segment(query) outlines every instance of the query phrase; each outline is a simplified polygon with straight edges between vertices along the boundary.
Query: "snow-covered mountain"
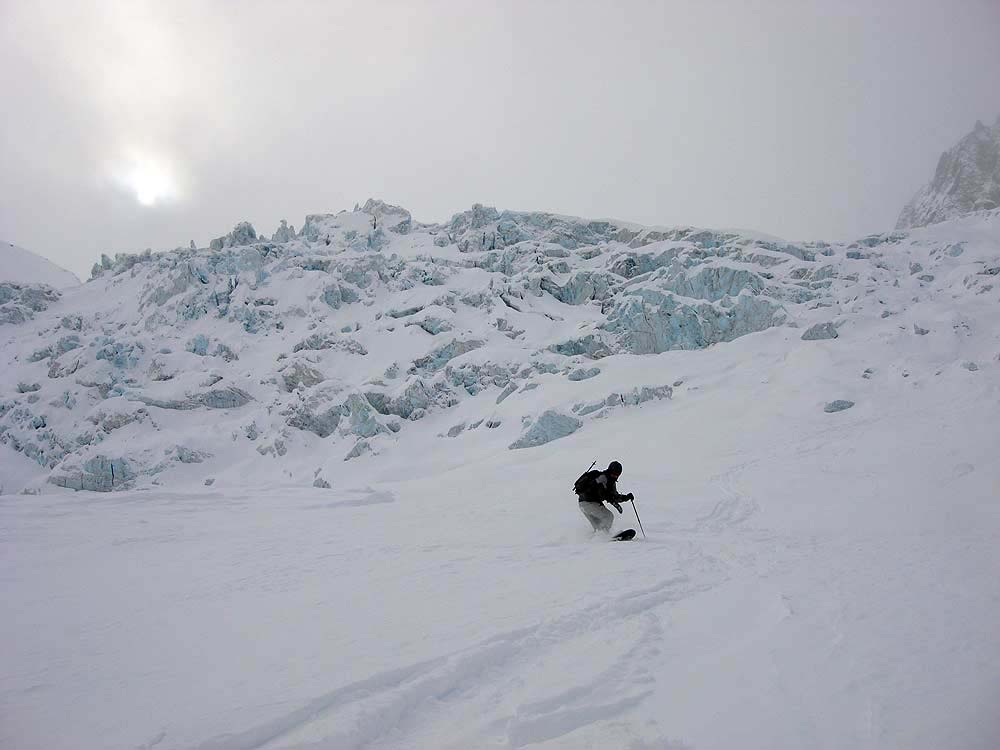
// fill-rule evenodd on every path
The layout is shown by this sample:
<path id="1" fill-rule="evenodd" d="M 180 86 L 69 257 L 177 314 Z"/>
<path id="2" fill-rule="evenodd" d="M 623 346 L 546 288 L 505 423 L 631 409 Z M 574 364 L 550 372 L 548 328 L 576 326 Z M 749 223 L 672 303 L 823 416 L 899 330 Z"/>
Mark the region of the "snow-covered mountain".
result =
<path id="1" fill-rule="evenodd" d="M 80 281 L 75 275 L 40 256 L 11 243 L 0 241 L 0 282 L 9 282 L 19 284 L 45 284 L 57 289 L 79 285 Z"/>
<path id="2" fill-rule="evenodd" d="M 874 315 L 887 333 L 912 335 L 946 313 L 953 318 L 996 297 L 996 214 L 932 233 L 875 235 L 848 245 L 777 242 L 753 236 L 688 228 L 651 228 L 538 213 L 501 212 L 477 205 L 443 225 L 420 225 L 404 210 L 373 199 L 356 211 L 308 216 L 299 233 L 285 224 L 267 241 L 245 222 L 207 248 L 104 258 L 90 283 L 59 296 L 43 287 L 5 285 L 7 319 L 0 415 L 0 441 L 38 464 L 51 483 L 76 489 L 106 490 L 285 474 L 299 484 L 324 483 L 342 461 L 392 452 L 405 436 L 418 435 L 434 444 L 486 443 L 502 449 L 532 448 L 563 437 L 618 410 L 671 397 L 677 373 L 664 371 L 648 356 L 676 350 L 697 350 L 777 327 L 783 336 L 829 340 Z M 972 243 L 961 239 L 971 226 L 982 227 Z M 991 353 L 968 351 L 965 359 L 990 358 Z"/>
<path id="3" fill-rule="evenodd" d="M 1000 565 L 1000 209 L 844 244 L 792 243 L 736 231 L 646 227 L 476 206 L 441 225 L 420 224 L 402 209 L 371 200 L 354 211 L 307 217 L 300 232 L 285 224 L 268 240 L 244 223 L 204 248 L 103 259 L 89 283 L 57 293 L 46 287 L 0 285 L 24 314 L 0 324 L 0 525 L 5 555 L 0 670 L 0 747 L 236 749 L 611 748 L 995 747 Z M 592 536 L 569 488 L 594 459 L 625 464 L 619 488 L 637 498 L 614 523 L 644 529 L 634 543 L 610 544 Z"/>
<path id="4" fill-rule="evenodd" d="M 953 147 L 941 155 L 932 180 L 919 191 L 903 209 L 897 221 L 896 230 L 905 230 L 956 218 L 973 211 L 1000 208 L 1000 116 L 991 128 L 977 121 L 974 128 Z"/>

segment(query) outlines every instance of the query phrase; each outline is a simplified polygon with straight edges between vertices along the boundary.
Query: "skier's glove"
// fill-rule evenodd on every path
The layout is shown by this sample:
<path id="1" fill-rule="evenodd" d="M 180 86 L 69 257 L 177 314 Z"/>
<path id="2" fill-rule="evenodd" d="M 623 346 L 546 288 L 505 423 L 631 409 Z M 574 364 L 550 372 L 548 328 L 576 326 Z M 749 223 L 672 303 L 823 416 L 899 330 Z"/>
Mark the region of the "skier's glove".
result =
<path id="1" fill-rule="evenodd" d="M 631 501 L 634 500 L 634 497 L 633 493 L 628 493 L 626 496 L 627 500 Z"/>
<path id="2" fill-rule="evenodd" d="M 620 514 L 624 513 L 620 504 L 616 502 L 612 503 L 612 504 L 619 513 Z"/>

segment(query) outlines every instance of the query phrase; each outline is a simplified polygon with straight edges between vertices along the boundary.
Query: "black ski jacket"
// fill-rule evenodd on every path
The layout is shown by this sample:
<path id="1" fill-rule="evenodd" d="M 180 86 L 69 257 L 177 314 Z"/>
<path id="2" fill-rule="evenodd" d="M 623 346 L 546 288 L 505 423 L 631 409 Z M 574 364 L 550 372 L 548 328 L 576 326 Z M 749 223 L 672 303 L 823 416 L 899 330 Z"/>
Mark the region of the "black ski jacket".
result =
<path id="1" fill-rule="evenodd" d="M 588 485 L 578 496 L 580 502 L 598 502 L 619 503 L 627 501 L 626 495 L 620 494 L 617 490 L 615 478 L 604 471 L 595 472 L 596 475 Z"/>

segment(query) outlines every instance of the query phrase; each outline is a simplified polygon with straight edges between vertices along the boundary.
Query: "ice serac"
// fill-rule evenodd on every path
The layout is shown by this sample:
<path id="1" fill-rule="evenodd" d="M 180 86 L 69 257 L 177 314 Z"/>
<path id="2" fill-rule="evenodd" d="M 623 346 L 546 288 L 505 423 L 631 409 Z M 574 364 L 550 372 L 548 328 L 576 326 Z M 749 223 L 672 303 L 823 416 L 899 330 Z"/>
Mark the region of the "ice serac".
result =
<path id="1" fill-rule="evenodd" d="M 678 349 L 699 349 L 771 327 L 785 321 L 785 314 L 782 308 L 769 299 L 742 294 L 729 306 L 706 302 L 693 305 L 685 303 L 672 293 L 651 289 L 643 289 L 624 299 L 610 311 L 604 329 L 618 336 L 622 349 L 633 354 L 652 354 Z"/>
<path id="2" fill-rule="evenodd" d="M 519 449 L 536 447 L 567 436 L 579 429 L 583 424 L 580 420 L 553 410 L 547 410 L 529 427 L 521 437 L 509 446 L 510 449 Z"/>
<path id="3" fill-rule="evenodd" d="M 405 209 L 374 199 L 351 211 L 308 215 L 298 233 L 286 221 L 268 240 L 244 222 L 209 247 L 101 257 L 90 283 L 62 292 L 43 284 L 0 281 L 0 454 L 37 464 L 35 490 L 49 481 L 69 488 L 112 491 L 211 479 L 219 485 L 281 475 L 311 486 L 316 468 L 335 473 L 349 456 L 354 465 L 386 461 L 416 441 L 427 451 L 441 438 L 456 449 L 537 448 L 629 410 L 666 410 L 681 382 L 673 364 L 698 362 L 697 350 L 722 346 L 757 333 L 802 348 L 812 358 L 849 355 L 852 351 L 808 341 L 843 334 L 858 343 L 857 316 L 868 315 L 886 336 L 901 336 L 928 350 L 974 326 L 923 305 L 943 292 L 952 300 L 994 301 L 999 292 L 1000 254 L 976 234 L 1000 219 L 1000 209 L 929 230 L 870 235 L 853 243 L 791 243 L 760 235 L 685 227 L 651 227 L 476 205 L 442 224 L 416 223 Z M 954 365 L 963 375 L 982 381 L 996 352 L 969 350 Z M 706 386 L 699 382 L 680 390 L 681 397 Z M 746 340 L 736 346 L 746 353 L 757 345 Z"/>
<path id="4" fill-rule="evenodd" d="M 403 208 L 389 204 L 381 200 L 371 198 L 363 205 L 361 211 L 373 217 L 373 230 L 379 229 L 391 231 L 397 234 L 406 234 L 412 229 L 412 218 L 410 212 Z"/>
<path id="5" fill-rule="evenodd" d="M 286 219 L 282 219 L 278 228 L 272 236 L 272 242 L 279 243 L 285 243 L 294 240 L 296 235 L 294 226 L 288 224 Z"/>
<path id="6" fill-rule="evenodd" d="M 838 338 L 838 333 L 834 324 L 830 322 L 814 324 L 802 334 L 801 339 L 806 341 L 832 339 Z"/>
<path id="7" fill-rule="evenodd" d="M 594 221 L 540 212 L 529 212 L 499 211 L 494 207 L 475 204 L 470 210 L 454 216 L 447 226 L 447 238 L 463 252 L 493 251 L 515 246 L 523 242 L 542 242 L 567 250 L 597 245 L 616 238 L 621 234 L 621 227 L 609 221 Z"/>
<path id="8" fill-rule="evenodd" d="M 212 240 L 210 244 L 210 250 L 221 250 L 225 248 L 247 246 L 257 241 L 258 237 L 254 227 L 248 222 L 244 221 L 237 224 L 231 232 L 226 235 Z"/>
<path id="9" fill-rule="evenodd" d="M 45 284 L 27 284 L 0 282 L 0 325 L 7 324 L 20 324 L 32 319 L 36 313 L 44 311 L 61 297 L 60 292 Z"/>
<path id="10" fill-rule="evenodd" d="M 101 454 L 75 465 L 67 466 L 61 471 L 50 476 L 49 481 L 58 486 L 76 490 L 87 490 L 101 492 L 108 492 L 114 489 L 124 489 L 129 487 L 134 474 L 127 460 L 123 458 L 111 458 Z"/>
<path id="11" fill-rule="evenodd" d="M 919 191 L 903 209 L 896 224 L 896 229 L 903 230 L 929 225 L 958 217 L 973 211 L 1000 208 L 1000 116 L 991 128 L 978 120 L 973 130 L 940 157 L 932 180 Z"/>

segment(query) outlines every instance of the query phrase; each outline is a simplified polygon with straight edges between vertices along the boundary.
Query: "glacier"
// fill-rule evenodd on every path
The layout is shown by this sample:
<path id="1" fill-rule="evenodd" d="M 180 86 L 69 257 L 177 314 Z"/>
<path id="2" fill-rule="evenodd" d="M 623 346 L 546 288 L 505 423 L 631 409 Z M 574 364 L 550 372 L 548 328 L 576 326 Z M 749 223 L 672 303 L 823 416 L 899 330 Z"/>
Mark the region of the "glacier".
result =
<path id="1" fill-rule="evenodd" d="M 870 236 L 853 243 L 793 243 L 730 231 L 647 227 L 542 213 L 502 211 L 478 204 L 442 224 L 418 223 L 402 208 L 373 198 L 354 211 L 308 215 L 297 233 L 285 220 L 269 239 L 244 221 L 206 247 L 105 257 L 86 284 L 58 291 L 45 284 L 0 283 L 0 320 L 7 331 L 0 409 L 0 443 L 36 462 L 39 478 L 64 487 L 117 490 L 226 476 L 224 471 L 270 472 L 254 455 L 295 466 L 311 456 L 368 460 L 392 451 L 400 436 L 431 416 L 464 407 L 477 413 L 464 422 L 500 424 L 511 448 L 531 448 L 570 435 L 609 406 L 596 362 L 704 349 L 770 330 L 804 327 L 803 340 L 831 340 L 848 331 L 859 301 L 919 292 L 939 276 L 966 270 L 960 285 L 988 294 L 994 259 L 964 252 L 966 244 L 898 232 Z M 194 466 L 171 448 L 170 433 L 202 424 L 210 410 L 213 430 L 184 440 L 191 450 L 211 457 Z M 144 417 L 124 420 L 109 430 L 93 431 L 94 416 L 109 410 Z M 229 458 L 215 448 L 221 433 L 234 436 Z M 652 370 L 638 389 L 665 387 Z M 539 403 L 539 394 L 559 394 L 562 381 L 567 395 Z M 126 466 L 112 478 L 102 467 Z"/>

